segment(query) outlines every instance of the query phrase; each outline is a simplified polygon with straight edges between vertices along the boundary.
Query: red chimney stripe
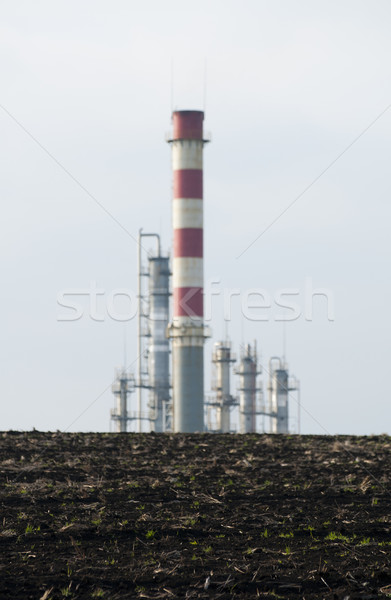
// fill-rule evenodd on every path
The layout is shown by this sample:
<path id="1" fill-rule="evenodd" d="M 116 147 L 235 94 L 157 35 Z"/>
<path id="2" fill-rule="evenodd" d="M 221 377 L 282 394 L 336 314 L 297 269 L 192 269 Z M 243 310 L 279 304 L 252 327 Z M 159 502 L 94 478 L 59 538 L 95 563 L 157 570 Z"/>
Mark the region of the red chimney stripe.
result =
<path id="1" fill-rule="evenodd" d="M 173 257 L 203 257 L 203 228 L 182 228 L 180 229 L 174 229 L 174 244 Z"/>
<path id="2" fill-rule="evenodd" d="M 203 125 L 204 113 L 201 111 L 175 111 L 173 114 L 173 139 L 196 139 L 203 140 Z"/>
<path id="3" fill-rule="evenodd" d="M 183 287 L 179 288 L 174 288 L 173 293 L 173 316 L 176 317 L 182 316 L 193 317 L 203 317 L 203 288 L 197 287 Z"/>
<path id="4" fill-rule="evenodd" d="M 173 198 L 188 198 L 203 199 L 203 171 L 196 169 L 182 169 L 173 171 Z"/>

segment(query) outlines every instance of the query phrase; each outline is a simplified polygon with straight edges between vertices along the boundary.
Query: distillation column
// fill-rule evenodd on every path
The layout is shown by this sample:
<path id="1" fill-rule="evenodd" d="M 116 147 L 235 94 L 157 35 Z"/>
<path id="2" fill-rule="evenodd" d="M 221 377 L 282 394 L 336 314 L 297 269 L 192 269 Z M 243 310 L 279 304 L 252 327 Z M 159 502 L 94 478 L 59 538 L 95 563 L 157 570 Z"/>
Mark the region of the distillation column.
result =
<path id="1" fill-rule="evenodd" d="M 117 432 L 127 432 L 127 422 L 133 420 L 131 416 L 129 416 L 127 403 L 128 395 L 134 391 L 134 377 L 127 372 L 125 368 L 120 370 L 116 374 L 116 378 L 112 385 L 112 389 L 115 399 L 115 407 L 111 411 L 111 419 L 114 421 Z"/>
<path id="2" fill-rule="evenodd" d="M 231 353 L 231 346 L 229 342 L 215 342 L 214 349 L 212 356 L 212 362 L 215 366 L 215 378 L 214 391 L 216 391 L 217 413 L 217 431 L 223 433 L 230 433 L 230 409 L 235 403 L 235 399 L 230 392 L 230 366 L 235 360 Z"/>
<path id="3" fill-rule="evenodd" d="M 171 429 L 170 393 L 169 370 L 169 341 L 166 336 L 166 332 L 169 320 L 169 257 L 162 257 L 159 253 L 158 257 L 150 257 L 148 270 L 149 278 L 149 328 L 150 342 L 148 349 L 149 401 L 151 427 L 154 432 L 163 432 Z"/>
<path id="4" fill-rule="evenodd" d="M 257 389 L 256 385 L 257 371 L 257 366 L 256 351 L 252 352 L 251 346 L 247 344 L 236 372 L 239 376 L 239 433 L 252 433 L 256 432 L 256 399 Z"/>
<path id="5" fill-rule="evenodd" d="M 271 416 L 271 433 L 289 433 L 288 395 L 289 391 L 289 375 L 287 370 L 281 360 L 277 357 L 271 357 L 269 365 L 270 380 L 269 383 L 269 404 Z M 277 368 L 275 365 L 276 361 L 278 364 Z"/>
<path id="6" fill-rule="evenodd" d="M 174 239 L 173 260 L 173 320 L 169 330 L 169 335 L 172 339 L 172 354 L 173 416 L 175 432 L 192 432 L 204 430 L 204 354 L 203 349 L 206 332 L 203 323 L 203 147 L 205 142 L 203 134 L 203 125 L 204 113 L 200 111 L 174 111 L 173 116 L 173 133 L 169 142 L 172 148 L 173 188 L 173 235 Z"/>

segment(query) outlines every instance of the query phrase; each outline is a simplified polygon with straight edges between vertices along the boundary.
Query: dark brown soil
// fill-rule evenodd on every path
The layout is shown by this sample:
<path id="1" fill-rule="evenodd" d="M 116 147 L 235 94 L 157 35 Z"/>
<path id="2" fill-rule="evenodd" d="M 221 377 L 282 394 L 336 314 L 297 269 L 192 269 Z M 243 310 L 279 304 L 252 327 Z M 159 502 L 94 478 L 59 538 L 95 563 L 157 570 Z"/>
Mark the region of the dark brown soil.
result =
<path id="1" fill-rule="evenodd" d="M 0 599 L 127 598 L 206 598 L 363 599 L 391 597 L 390 462 L 391 437 L 354 437 L 199 435 L 15 433 L 0 433 L 1 486 L 0 559 Z"/>

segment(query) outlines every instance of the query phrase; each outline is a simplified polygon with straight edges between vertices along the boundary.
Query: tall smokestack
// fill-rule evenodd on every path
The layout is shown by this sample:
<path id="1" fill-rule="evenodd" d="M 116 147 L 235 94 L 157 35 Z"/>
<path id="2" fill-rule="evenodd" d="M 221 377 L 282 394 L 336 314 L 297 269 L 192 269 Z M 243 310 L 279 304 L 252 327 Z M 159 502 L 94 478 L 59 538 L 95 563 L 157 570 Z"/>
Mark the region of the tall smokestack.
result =
<path id="1" fill-rule="evenodd" d="M 173 185 L 173 232 L 174 238 L 173 261 L 173 320 L 168 332 L 172 341 L 173 371 L 173 419 L 175 432 L 192 432 L 204 430 L 204 416 L 203 349 L 205 334 L 203 319 L 203 147 L 205 142 L 203 134 L 203 125 L 204 113 L 200 111 L 174 111 L 173 116 L 173 135 L 169 141 L 172 147 Z"/>

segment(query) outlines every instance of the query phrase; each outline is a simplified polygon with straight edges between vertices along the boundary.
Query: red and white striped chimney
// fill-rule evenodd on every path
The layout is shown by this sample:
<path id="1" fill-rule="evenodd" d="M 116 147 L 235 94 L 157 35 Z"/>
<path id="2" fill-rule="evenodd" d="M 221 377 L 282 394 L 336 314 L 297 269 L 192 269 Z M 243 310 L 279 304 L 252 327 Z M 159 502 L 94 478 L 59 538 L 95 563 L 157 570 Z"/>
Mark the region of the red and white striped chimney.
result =
<path id="1" fill-rule="evenodd" d="M 173 349 L 173 405 L 174 431 L 183 432 L 203 431 L 204 425 L 203 349 L 205 334 L 203 322 L 203 147 L 205 142 L 203 134 L 203 125 L 204 113 L 200 111 L 174 111 L 173 116 L 173 134 L 170 140 L 172 147 L 173 185 L 173 233 L 174 239 L 173 262 L 173 321 L 170 327 Z"/>

